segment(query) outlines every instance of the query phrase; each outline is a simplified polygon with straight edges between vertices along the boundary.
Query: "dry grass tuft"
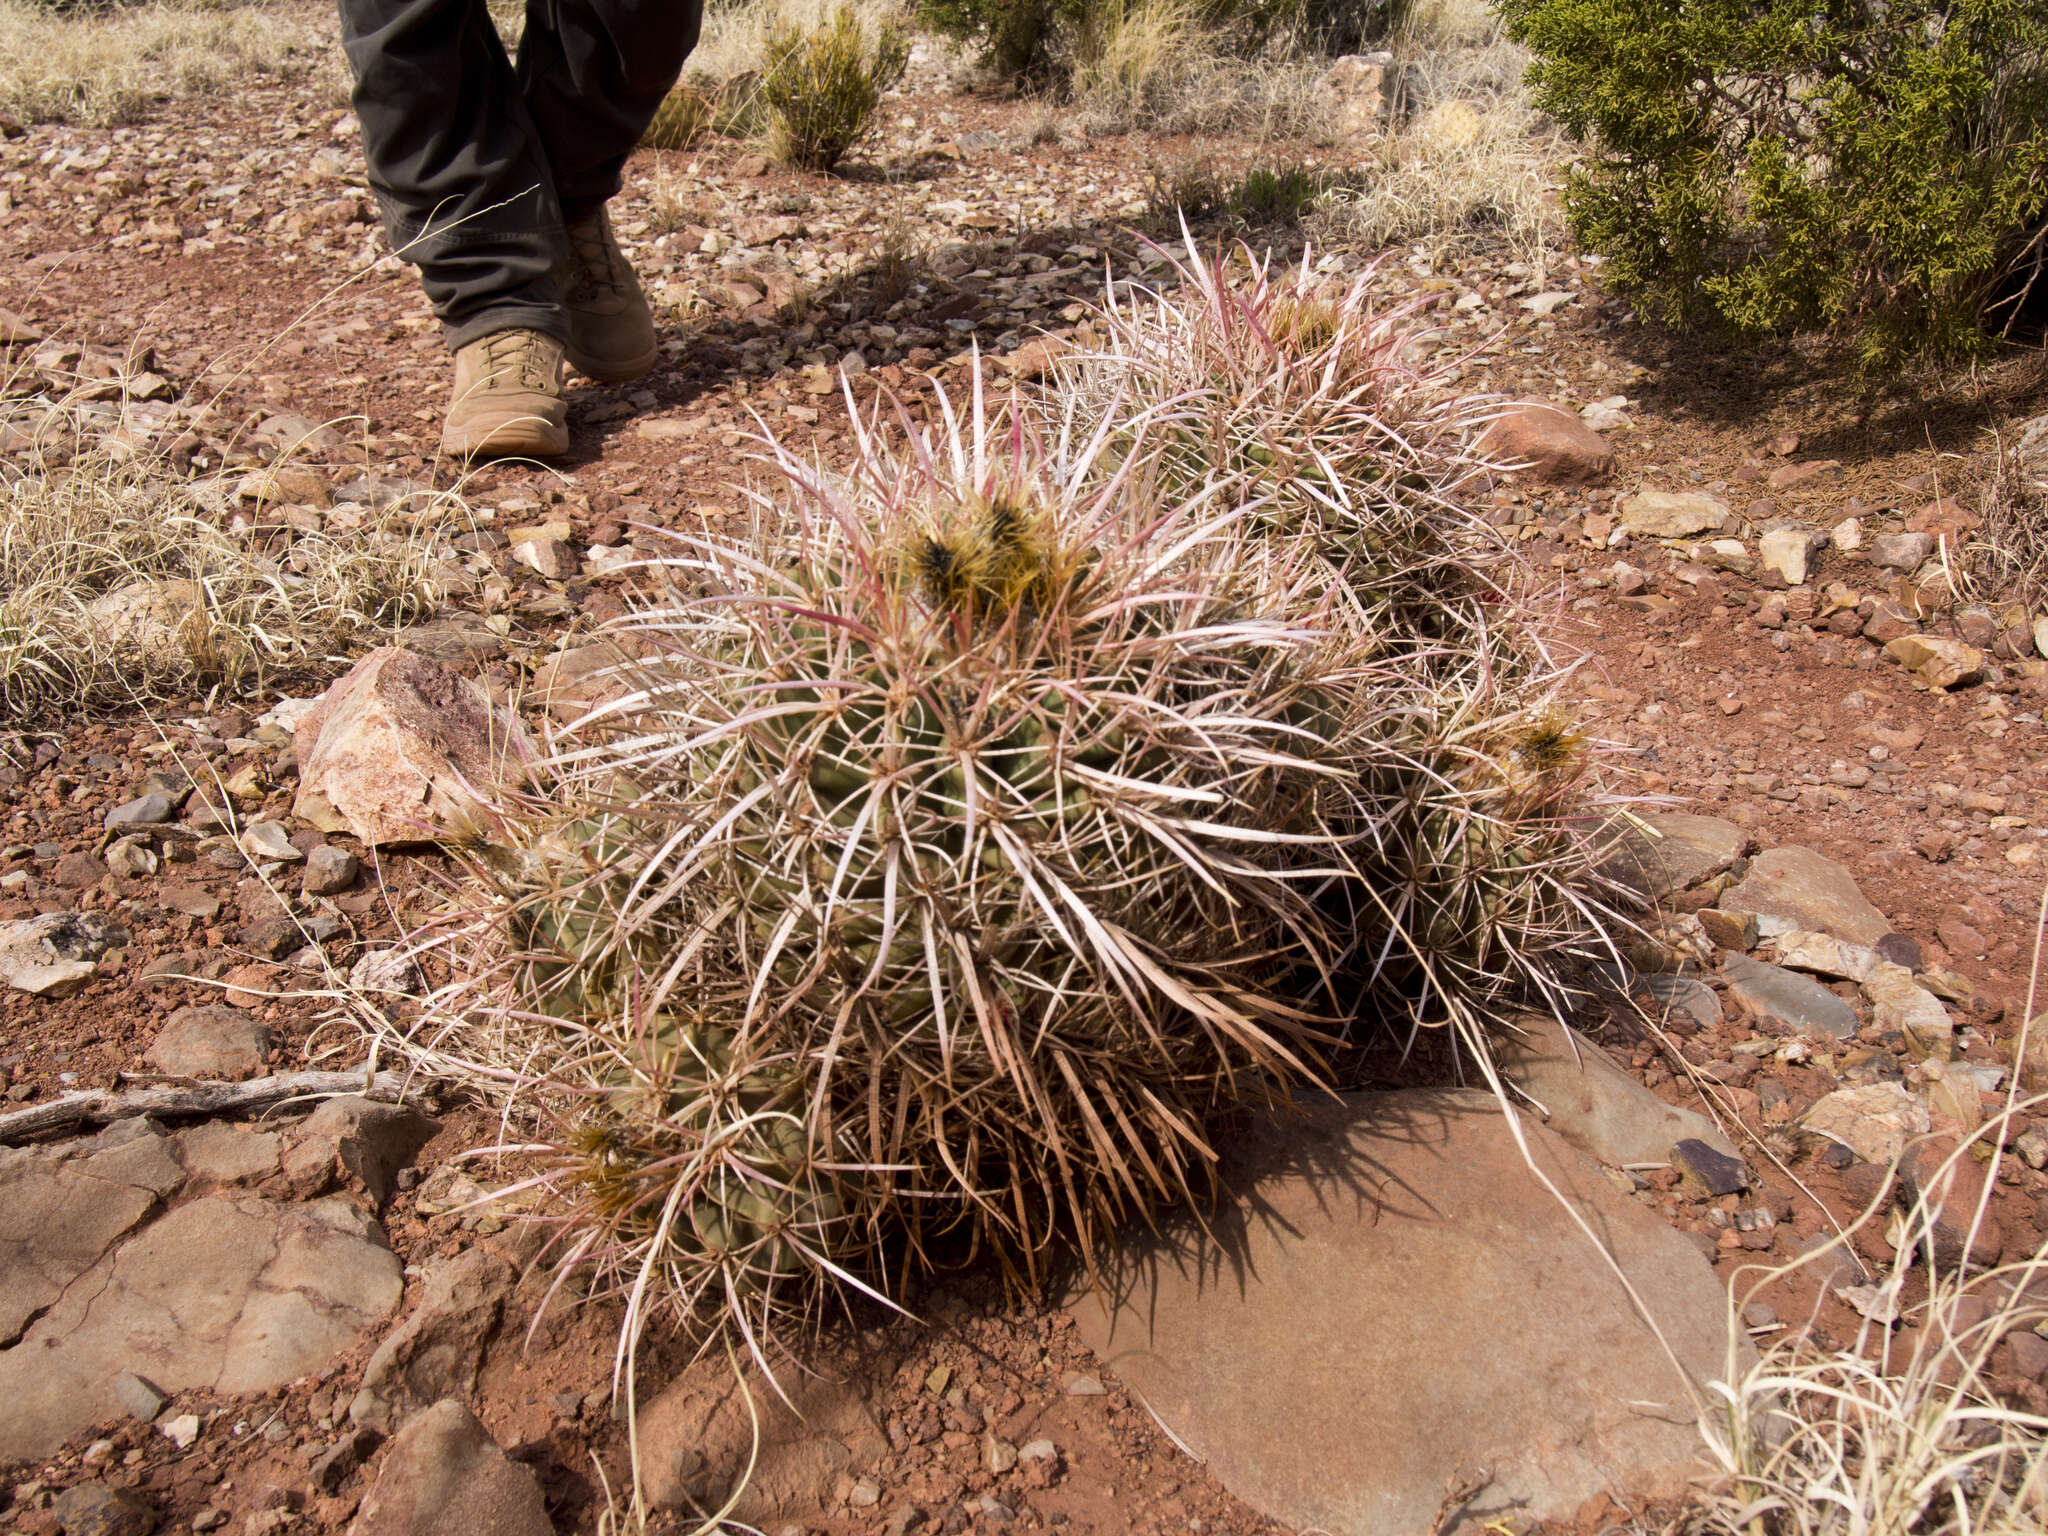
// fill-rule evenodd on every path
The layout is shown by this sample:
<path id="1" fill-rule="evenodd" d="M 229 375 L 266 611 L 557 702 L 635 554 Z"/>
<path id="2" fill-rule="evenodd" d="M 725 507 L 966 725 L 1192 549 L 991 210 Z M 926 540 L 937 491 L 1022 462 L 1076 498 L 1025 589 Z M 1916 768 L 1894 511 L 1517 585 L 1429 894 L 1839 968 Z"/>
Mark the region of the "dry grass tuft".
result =
<path id="1" fill-rule="evenodd" d="M 1181 87 L 1185 75 L 1214 52 L 1212 39 L 1193 0 L 1108 0 L 1090 9 L 1070 43 L 1070 79 L 1074 99 L 1093 119 L 1119 124 L 1154 122 Z"/>
<path id="2" fill-rule="evenodd" d="M 1516 258 L 1540 269 L 1560 236 L 1559 208 L 1552 191 L 1567 155 L 1555 129 L 1534 110 L 1521 83 L 1524 51 L 1496 39 L 1478 47 L 1453 47 L 1425 56 L 1424 109 L 1373 143 L 1347 186 L 1324 199 L 1310 225 L 1320 239 L 1374 250 L 1393 245 L 1417 245 L 1434 258 L 1478 246 L 1507 247 Z"/>
<path id="3" fill-rule="evenodd" d="M 1143 129 L 1172 134 L 1232 133 L 1263 140 L 1279 137 L 1318 137 L 1323 104 L 1316 88 L 1327 62 L 1298 54 L 1245 57 L 1229 34 L 1204 21 L 1199 7 L 1184 0 L 1124 0 L 1099 10 L 1066 44 L 1072 101 L 1083 123 L 1097 133 Z"/>
<path id="4" fill-rule="evenodd" d="M 0 0 L 0 108 L 26 119 L 106 126 L 139 121 L 154 102 L 215 92 L 251 74 L 298 74 L 319 67 L 335 45 L 303 16 L 255 4 L 203 3 L 199 0 L 155 0 L 140 6 L 62 14 L 32 0 Z"/>
<path id="5" fill-rule="evenodd" d="M 673 233 L 691 225 L 709 225 L 717 216 L 711 204 L 703 196 L 700 182 L 681 173 L 671 165 L 657 163 L 647 189 L 649 226 L 657 233 Z"/>
<path id="6" fill-rule="evenodd" d="M 1986 599 L 2019 603 L 2038 613 L 2048 601 L 2048 429 L 2024 435 L 2014 443 L 1996 443 L 1993 472 L 1981 495 L 1982 529 L 1971 551 L 1971 583 Z"/>
<path id="7" fill-rule="evenodd" d="M 778 29 L 811 33 L 829 26 L 838 10 L 851 9 L 864 34 L 872 36 L 889 27 L 908 28 L 911 8 L 899 0 L 780 0 L 767 6 L 744 0 L 708 0 L 703 16 L 700 38 L 685 67 L 685 79 L 705 90 L 758 79 L 771 60 L 770 35 Z"/>
<path id="8" fill-rule="evenodd" d="M 1683 1528 L 1703 1536 L 2031 1536 L 2048 1527 L 2048 1422 L 2039 1388 L 1999 1373 L 2000 1343 L 2011 1334 L 2048 1329 L 2048 1250 L 1984 1273 L 1926 1263 L 1938 1249 L 1937 1222 L 1973 1241 L 1986 1209 L 1975 1201 L 1921 1198 L 1889 1214 L 1900 1258 L 1868 1299 L 1871 1319 L 1845 1348 L 1816 1348 L 1799 1328 L 1745 1371 L 1730 1362 L 1729 1382 L 1714 1384 L 1721 1416 L 1705 1426 L 1709 1448 L 1723 1475 L 1693 1499 Z M 1970 1187 L 1954 1170 L 1995 1152 L 1996 1133 L 1988 1133 L 1953 1150 L 1923 1188 Z M 2038 1100 L 2009 1107 L 2000 1124 L 2043 1107 Z M 1898 1332 L 1882 1320 L 1896 1311 Z"/>
<path id="9" fill-rule="evenodd" d="M 1500 37 L 1500 20 L 1489 0 L 1406 0 L 1389 46 L 1399 60 L 1409 58 L 1423 51 L 1490 43 Z"/>
<path id="10" fill-rule="evenodd" d="M 25 467 L 9 466 L 0 493 L 0 720 L 25 721 L 80 709 L 114 707 L 219 688 L 234 694 L 343 660 L 343 653 L 386 640 L 394 629 L 431 614 L 433 555 L 412 514 L 367 519 L 362 527 L 314 533 L 287 529 L 275 516 L 261 519 L 271 527 L 235 531 L 230 518 L 209 509 L 206 488 L 169 477 L 156 465 L 118 459 L 97 448 L 65 452 L 67 412 L 47 411 L 39 425 L 48 452 L 32 449 Z"/>

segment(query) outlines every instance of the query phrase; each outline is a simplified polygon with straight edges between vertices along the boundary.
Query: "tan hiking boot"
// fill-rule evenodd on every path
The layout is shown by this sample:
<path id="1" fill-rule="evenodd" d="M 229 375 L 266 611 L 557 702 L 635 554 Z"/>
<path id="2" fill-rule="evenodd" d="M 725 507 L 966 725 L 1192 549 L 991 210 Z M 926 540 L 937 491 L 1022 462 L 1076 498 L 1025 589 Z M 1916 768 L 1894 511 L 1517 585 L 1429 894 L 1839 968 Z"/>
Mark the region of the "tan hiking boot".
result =
<path id="1" fill-rule="evenodd" d="M 651 370 L 658 352 L 653 316 L 633 269 L 615 240 L 606 211 L 601 206 L 593 216 L 566 226 L 572 255 L 553 272 L 561 292 L 569 329 L 566 359 L 583 375 L 598 382 L 621 383 L 639 379 Z"/>
<path id="2" fill-rule="evenodd" d="M 566 453 L 569 447 L 563 380 L 563 345 L 553 337 L 528 329 L 510 329 L 489 334 L 457 351 L 453 398 L 445 418 L 442 451 L 454 456 L 553 457 Z"/>

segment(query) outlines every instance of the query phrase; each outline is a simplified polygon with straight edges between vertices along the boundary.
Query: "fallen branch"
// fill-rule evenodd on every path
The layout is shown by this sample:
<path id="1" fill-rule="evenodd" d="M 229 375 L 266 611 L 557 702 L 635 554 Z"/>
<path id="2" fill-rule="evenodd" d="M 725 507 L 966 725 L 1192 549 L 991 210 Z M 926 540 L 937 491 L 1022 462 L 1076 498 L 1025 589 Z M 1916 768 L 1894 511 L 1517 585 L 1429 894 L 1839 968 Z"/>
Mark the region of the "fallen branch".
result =
<path id="1" fill-rule="evenodd" d="M 408 1094 L 407 1079 L 397 1072 L 381 1072 L 370 1078 L 361 1071 L 303 1071 L 237 1082 L 202 1082 L 124 1091 L 81 1090 L 50 1101 L 0 1115 L 0 1145 L 11 1145 L 55 1132 L 108 1123 L 145 1114 L 182 1118 L 251 1112 L 270 1108 L 290 1099 L 355 1094 L 396 1102 L 422 1096 L 425 1082 L 415 1079 Z"/>

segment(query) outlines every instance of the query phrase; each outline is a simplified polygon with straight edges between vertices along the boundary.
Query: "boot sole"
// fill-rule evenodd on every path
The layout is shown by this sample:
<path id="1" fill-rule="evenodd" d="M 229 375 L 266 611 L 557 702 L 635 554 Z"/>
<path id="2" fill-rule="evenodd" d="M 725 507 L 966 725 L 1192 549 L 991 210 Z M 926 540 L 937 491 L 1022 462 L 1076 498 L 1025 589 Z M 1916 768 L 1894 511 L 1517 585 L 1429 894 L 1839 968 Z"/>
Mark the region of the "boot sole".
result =
<path id="1" fill-rule="evenodd" d="M 659 348 L 657 344 L 641 356 L 629 359 L 601 359 L 571 348 L 565 348 L 565 358 L 569 365 L 586 378 L 598 383 L 617 384 L 637 381 L 651 372 L 659 356 Z"/>
<path id="2" fill-rule="evenodd" d="M 459 428 L 445 427 L 440 446 L 444 453 L 454 457 L 469 458 L 560 457 L 570 450 L 570 437 L 567 427 L 531 417 L 521 417 L 494 423 L 469 424 Z"/>

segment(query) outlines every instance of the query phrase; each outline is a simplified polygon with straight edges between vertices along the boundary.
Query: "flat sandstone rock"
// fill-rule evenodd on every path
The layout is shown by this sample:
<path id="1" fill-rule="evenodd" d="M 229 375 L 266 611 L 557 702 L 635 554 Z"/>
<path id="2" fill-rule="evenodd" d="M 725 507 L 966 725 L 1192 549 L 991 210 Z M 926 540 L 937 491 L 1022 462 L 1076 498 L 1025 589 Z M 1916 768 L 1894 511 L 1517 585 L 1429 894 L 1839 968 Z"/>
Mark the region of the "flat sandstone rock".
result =
<path id="1" fill-rule="evenodd" d="M 1516 1032 L 1497 1040 L 1495 1048 L 1502 1075 L 1532 1098 L 1538 1116 L 1569 1144 L 1611 1166 L 1671 1161 L 1673 1147 L 1681 1140 L 1699 1140 L 1730 1157 L 1740 1154 L 1704 1114 L 1666 1103 L 1594 1043 L 1544 1014 L 1517 1018 Z"/>
<path id="2" fill-rule="evenodd" d="M 1847 868 L 1813 850 L 1794 846 L 1770 849 L 1754 857 L 1744 878 L 1721 895 L 1718 904 L 1723 910 L 1754 913 L 1797 930 L 1820 932 L 1863 946 L 1873 946 L 1891 930 L 1890 921 L 1865 898 Z"/>
<path id="3" fill-rule="evenodd" d="M 1719 818 L 1683 813 L 1646 813 L 1634 819 L 1649 830 L 1627 829 L 1618 846 L 1609 872 L 1647 895 L 1658 898 L 1687 889 L 1730 868 L 1749 846 L 1749 832 L 1736 824 Z"/>
<path id="4" fill-rule="evenodd" d="M 0 1462 L 39 1460 L 83 1428 L 117 1420 L 126 1412 L 113 1387 L 124 1370 L 144 1376 L 167 1393 L 194 1390 L 230 1395 L 264 1393 L 320 1368 L 359 1344 L 369 1329 L 395 1312 L 403 1288 L 400 1265 L 373 1225 L 338 1199 L 287 1207 L 265 1200 L 207 1197 L 179 1206 L 75 1276 L 11 1348 L 0 1352 Z"/>
<path id="5" fill-rule="evenodd" d="M 1236 1495 L 1285 1525 L 1343 1536 L 1410 1536 L 1430 1530 L 1450 1481 L 1486 1468 L 1492 1476 L 1445 1529 L 1475 1532 L 1490 1518 L 1569 1519 L 1584 1499 L 1606 1490 L 1628 1500 L 1676 1494 L 1700 1467 L 1695 1398 L 1597 1252 L 1526 1167 L 1497 1105 L 1473 1091 L 1404 1091 L 1311 1105 L 1289 1123 L 1266 1122 L 1226 1155 L 1226 1175 L 1240 1202 L 1225 1201 L 1211 1240 L 1191 1231 L 1150 1252 L 1135 1247 L 1110 1285 L 1118 1306 L 1086 1295 L 1072 1307 L 1084 1339 Z M 1525 1118 L 1533 1153 L 1611 1247 L 1693 1379 L 1691 1388 L 1726 1371 L 1728 1298 L 1700 1252 L 1648 1210 L 1619 1193 L 1593 1162 Z"/>

